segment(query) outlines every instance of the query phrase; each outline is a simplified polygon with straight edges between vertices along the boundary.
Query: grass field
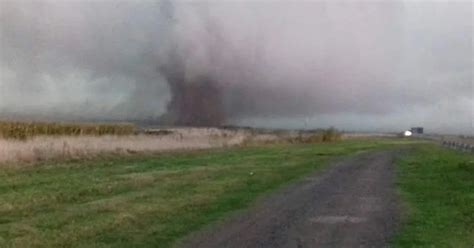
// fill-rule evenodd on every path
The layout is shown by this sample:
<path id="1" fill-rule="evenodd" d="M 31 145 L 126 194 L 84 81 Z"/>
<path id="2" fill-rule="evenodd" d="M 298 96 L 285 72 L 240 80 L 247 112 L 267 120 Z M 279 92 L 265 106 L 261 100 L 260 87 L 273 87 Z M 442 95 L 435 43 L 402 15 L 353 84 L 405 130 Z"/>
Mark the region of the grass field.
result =
<path id="1" fill-rule="evenodd" d="M 111 160 L 85 160 L 73 162 L 41 162 L 32 167 L 10 166 L 0 168 L 0 247 L 169 247 L 185 235 L 211 222 L 223 217 L 228 212 L 244 208 L 253 202 L 257 196 L 322 167 L 330 159 L 347 154 L 399 144 L 411 143 L 405 140 L 389 139 L 385 140 L 353 140 L 322 144 L 286 144 L 152 155 L 121 156 Z"/>
<path id="2" fill-rule="evenodd" d="M 401 229 L 393 243 L 395 247 L 443 247 L 470 248 L 474 247 L 474 155 L 445 149 L 433 145 L 418 146 L 411 155 L 398 162 L 398 184 L 401 195 L 405 203 L 406 217 Z"/>

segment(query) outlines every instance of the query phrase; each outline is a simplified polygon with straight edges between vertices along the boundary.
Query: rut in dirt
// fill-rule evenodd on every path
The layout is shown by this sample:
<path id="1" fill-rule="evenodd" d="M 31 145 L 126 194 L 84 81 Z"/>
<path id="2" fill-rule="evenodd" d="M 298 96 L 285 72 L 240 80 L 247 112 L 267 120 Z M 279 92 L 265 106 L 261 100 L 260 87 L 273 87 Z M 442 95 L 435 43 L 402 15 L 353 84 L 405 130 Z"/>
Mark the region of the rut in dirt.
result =
<path id="1" fill-rule="evenodd" d="M 315 173 L 261 200 L 250 210 L 221 223 L 209 230 L 204 231 L 193 235 L 184 242 L 184 247 L 214 247 L 218 248 L 229 247 L 241 248 L 248 247 L 296 247 L 388 247 L 388 240 L 396 228 L 399 215 L 397 200 L 394 190 L 393 179 L 393 161 L 400 152 L 393 150 L 371 152 L 355 155 L 334 163 L 327 171 Z"/>

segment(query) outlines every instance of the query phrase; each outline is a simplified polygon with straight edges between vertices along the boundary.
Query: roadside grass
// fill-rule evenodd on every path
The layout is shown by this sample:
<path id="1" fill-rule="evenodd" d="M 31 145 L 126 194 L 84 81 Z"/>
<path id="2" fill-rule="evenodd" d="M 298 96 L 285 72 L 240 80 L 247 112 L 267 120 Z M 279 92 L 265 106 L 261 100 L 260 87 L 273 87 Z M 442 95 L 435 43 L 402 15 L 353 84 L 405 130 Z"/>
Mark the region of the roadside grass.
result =
<path id="1" fill-rule="evenodd" d="M 394 237 L 393 242 L 394 247 L 443 247 L 470 248 L 474 247 L 474 155 L 445 149 L 438 146 L 425 144 L 419 146 L 408 156 L 400 160 L 397 167 L 398 185 L 402 199 L 404 200 L 406 213 L 405 220 L 398 234 Z"/>
<path id="2" fill-rule="evenodd" d="M 319 168 L 335 157 L 373 149 L 417 142 L 403 139 L 353 140 L 322 144 L 285 144 L 251 147 L 168 153 L 153 155 L 141 155 L 63 162 L 58 161 L 42 162 L 27 166 L 0 166 L 0 247 L 171 247 L 179 239 L 205 225 L 224 217 L 226 213 L 247 207 L 260 195 Z"/>

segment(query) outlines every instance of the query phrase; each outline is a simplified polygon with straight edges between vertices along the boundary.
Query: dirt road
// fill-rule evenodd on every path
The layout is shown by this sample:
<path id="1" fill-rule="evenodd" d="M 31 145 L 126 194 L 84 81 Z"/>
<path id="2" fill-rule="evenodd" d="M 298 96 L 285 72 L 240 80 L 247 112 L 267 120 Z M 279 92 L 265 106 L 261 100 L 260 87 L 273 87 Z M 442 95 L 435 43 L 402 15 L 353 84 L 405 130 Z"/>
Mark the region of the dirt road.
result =
<path id="1" fill-rule="evenodd" d="M 360 154 L 340 160 L 324 172 L 318 172 L 271 195 L 262 199 L 250 210 L 221 223 L 210 229 L 191 236 L 183 247 L 234 247 L 238 248 L 251 247 L 355 247 L 387 247 L 387 240 L 396 228 L 398 216 L 397 205 L 393 184 L 393 170 L 392 165 L 394 158 L 400 152 L 394 151 L 379 151 Z"/>

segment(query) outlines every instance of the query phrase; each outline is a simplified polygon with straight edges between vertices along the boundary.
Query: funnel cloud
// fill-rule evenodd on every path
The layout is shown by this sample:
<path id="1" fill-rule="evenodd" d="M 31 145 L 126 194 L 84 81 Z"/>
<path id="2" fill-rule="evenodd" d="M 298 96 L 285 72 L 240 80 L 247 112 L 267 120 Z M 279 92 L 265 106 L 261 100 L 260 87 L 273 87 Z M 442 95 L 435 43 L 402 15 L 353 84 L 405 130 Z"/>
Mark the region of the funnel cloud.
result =
<path id="1" fill-rule="evenodd" d="M 464 1 L 266 1 L 107 1 L 8 0 L 0 2 L 0 118 L 91 120 L 153 120 L 164 124 L 210 126 L 229 124 L 289 128 L 312 128 L 334 126 L 340 129 L 366 131 L 400 131 L 413 126 L 424 126 L 426 130 L 434 132 L 474 134 L 474 93 L 473 88 L 472 1 Z"/>

